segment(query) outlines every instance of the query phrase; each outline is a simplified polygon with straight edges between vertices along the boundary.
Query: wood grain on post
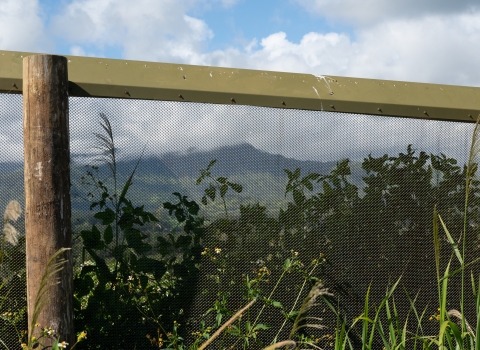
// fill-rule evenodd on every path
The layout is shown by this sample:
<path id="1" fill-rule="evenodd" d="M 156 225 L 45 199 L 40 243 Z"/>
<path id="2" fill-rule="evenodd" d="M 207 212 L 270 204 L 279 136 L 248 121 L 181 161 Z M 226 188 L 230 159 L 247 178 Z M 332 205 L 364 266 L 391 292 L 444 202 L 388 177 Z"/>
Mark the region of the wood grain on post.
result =
<path id="1" fill-rule="evenodd" d="M 24 152 L 25 210 L 28 325 L 31 325 L 35 300 L 42 276 L 49 258 L 60 248 L 72 248 L 71 223 L 70 176 L 69 127 L 68 102 L 68 84 L 67 61 L 65 57 L 49 55 L 36 55 L 23 58 L 23 118 Z M 75 340 L 73 320 L 73 302 L 72 255 L 70 249 L 62 257 L 68 259 L 56 279 L 49 281 L 51 285 L 47 292 L 48 301 L 37 321 L 41 327 L 50 327 L 60 336 L 60 340 L 73 344 Z M 45 338 L 44 345 L 52 345 Z M 39 327 L 33 333 L 38 336 Z"/>

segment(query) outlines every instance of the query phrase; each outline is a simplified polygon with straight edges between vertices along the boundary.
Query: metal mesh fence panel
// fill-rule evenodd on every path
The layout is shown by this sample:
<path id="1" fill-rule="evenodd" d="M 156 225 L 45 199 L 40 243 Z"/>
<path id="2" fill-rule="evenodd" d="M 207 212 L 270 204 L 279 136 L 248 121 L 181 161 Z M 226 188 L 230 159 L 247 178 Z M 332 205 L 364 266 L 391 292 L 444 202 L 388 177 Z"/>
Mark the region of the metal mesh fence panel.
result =
<path id="1" fill-rule="evenodd" d="M 158 346 L 178 331 L 188 344 L 217 326 L 258 295 L 268 299 L 257 301 L 216 345 L 242 347 L 233 334 L 246 322 L 269 325 L 269 329 L 258 329 L 258 339 L 264 343 L 288 338 L 298 310 L 307 294 L 319 296 L 306 313 L 324 329 L 301 327 L 297 333 L 318 340 L 320 346 L 328 346 L 337 318 L 321 298 L 325 297 L 349 323 L 363 312 L 366 290 L 371 286 L 370 305 L 379 305 L 388 287 L 401 278 L 394 296 L 400 320 L 406 320 L 413 298 L 419 314 L 426 308 L 425 319 L 435 315 L 438 300 L 432 229 L 432 213 L 435 205 L 457 240 L 463 227 L 464 165 L 467 161 L 472 124 L 323 112 L 195 103 L 87 98 L 70 98 L 71 169 L 77 330 L 88 330 L 88 341 L 81 346 L 92 348 L 97 345 L 124 349 L 142 346 Z M 6 125 L 0 136 L 7 146 L 1 150 L 0 169 L 1 182 L 0 203 L 4 208 L 11 198 L 23 202 L 21 118 L 21 95 L 0 95 L 0 116 Z M 476 194 L 474 188 L 468 220 L 467 256 L 478 256 Z M 451 281 L 451 308 L 459 308 L 459 279 Z M 112 128 L 113 145 L 102 125 L 102 115 L 108 118 Z M 19 250 L 14 271 L 20 272 L 25 260 Z M 25 291 L 21 289 L 8 297 L 24 302 Z M 451 247 L 443 241 L 442 253 L 449 259 Z M 151 212 L 158 221 L 151 221 L 140 213 Z M 423 325 L 426 333 L 436 325 L 432 321 Z M 125 202 L 119 202 L 123 189 L 128 189 Z M 329 295 L 319 287 L 318 280 L 328 289 Z M 1 311 L 6 313 L 12 306 L 6 303 Z M 253 348 L 261 347 L 250 337 Z M 115 147 L 115 164 L 110 150 Z"/>
<path id="2" fill-rule="evenodd" d="M 16 221 L 11 219 L 7 221 L 6 214 L 3 218 L 0 262 L 0 339 L 11 349 L 19 348 L 19 332 L 26 329 L 26 288 L 25 255 L 25 235 L 23 215 Z M 18 201 L 23 209 L 24 205 L 23 162 L 22 111 L 22 95 L 0 94 L 0 119 L 3 129 L 0 133 L 0 184 L 1 188 L 0 195 L 0 207 L 3 213 L 11 201 Z"/>

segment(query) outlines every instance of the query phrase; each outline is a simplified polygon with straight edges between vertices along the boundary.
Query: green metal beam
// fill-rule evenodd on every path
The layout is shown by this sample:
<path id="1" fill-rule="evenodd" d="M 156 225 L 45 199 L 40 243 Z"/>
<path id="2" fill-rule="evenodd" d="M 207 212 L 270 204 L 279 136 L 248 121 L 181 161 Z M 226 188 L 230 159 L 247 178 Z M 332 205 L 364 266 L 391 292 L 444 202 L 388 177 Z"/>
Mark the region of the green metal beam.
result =
<path id="1" fill-rule="evenodd" d="M 85 57 L 67 56 L 69 69 L 69 96 L 181 101 L 206 103 L 247 105 L 291 109 L 317 110 L 428 119 L 473 122 L 480 113 L 480 88 L 458 86 L 343 77 L 215 67 Z M 33 53 L 0 51 L 0 92 L 15 93 L 22 93 L 22 61 L 24 57 Z"/>

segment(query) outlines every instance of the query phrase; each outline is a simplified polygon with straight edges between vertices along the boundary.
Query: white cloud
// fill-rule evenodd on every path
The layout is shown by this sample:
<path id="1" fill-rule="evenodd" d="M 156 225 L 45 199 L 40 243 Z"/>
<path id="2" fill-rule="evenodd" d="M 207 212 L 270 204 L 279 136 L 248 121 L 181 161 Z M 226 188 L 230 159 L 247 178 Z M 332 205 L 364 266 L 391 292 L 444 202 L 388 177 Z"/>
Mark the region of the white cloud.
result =
<path id="1" fill-rule="evenodd" d="M 81 47 L 77 45 L 73 45 L 70 49 L 70 54 L 76 56 L 86 56 L 85 50 Z"/>
<path id="2" fill-rule="evenodd" d="M 480 86 L 480 80 L 480 40 L 480 12 L 446 16 L 424 16 L 421 21 L 415 19 L 407 20 L 403 19 L 386 21 L 357 31 L 355 39 L 344 33 L 306 33 L 298 43 L 291 42 L 285 33 L 281 32 L 272 34 L 262 39 L 259 46 L 255 40 L 243 50 L 232 48 L 226 50 L 197 55 L 195 63 L 201 64 L 320 74 L 423 82 Z"/>
<path id="3" fill-rule="evenodd" d="M 430 82 L 465 85 L 480 85 L 480 45 L 480 7 L 472 0 L 464 1 L 454 6 L 451 1 L 422 2 L 411 0 L 400 2 L 339 0 L 333 1 L 319 0 L 311 2 L 296 0 L 321 16 L 343 21 L 354 28 L 353 34 L 336 32 L 326 33 L 313 32 L 305 34 L 299 42 L 292 42 L 284 32 L 273 33 L 263 38 L 252 38 L 243 48 L 232 46 L 223 50 L 206 51 L 207 44 L 215 35 L 204 21 L 185 14 L 192 7 L 204 6 L 235 5 L 238 0 L 217 0 L 210 2 L 203 0 L 166 1 L 140 0 L 133 6 L 128 0 L 73 0 L 53 21 L 52 29 L 72 44 L 71 53 L 80 54 L 97 50 L 97 56 L 112 47 L 121 51 L 124 58 L 131 59 L 284 71 L 385 79 Z"/>
<path id="4" fill-rule="evenodd" d="M 357 11 L 364 11 L 354 0 L 332 1 L 328 17 L 354 23 L 354 34 L 307 32 L 299 42 L 292 42 L 284 32 L 273 33 L 263 38 L 251 38 L 244 48 L 232 46 L 224 50 L 206 51 L 205 47 L 214 34 L 204 21 L 186 14 L 189 7 L 205 0 L 173 1 L 139 0 L 133 4 L 126 0 L 73 0 L 52 20 L 51 33 L 63 37 L 70 46 L 70 52 L 75 55 L 98 54 L 112 47 L 121 51 L 124 58 L 133 59 L 308 73 L 471 85 L 480 85 L 480 12 L 471 1 L 448 14 L 450 3 L 442 0 L 435 11 L 429 12 L 421 5 L 406 7 L 376 0 L 362 2 L 379 20 L 355 18 Z M 220 146 L 247 142 L 263 150 L 303 159 L 332 160 L 347 156 L 361 158 L 373 150 L 379 149 L 393 153 L 411 143 L 419 149 L 444 150 L 458 154 L 464 149 L 468 126 L 450 123 L 432 124 L 422 121 L 360 116 L 321 115 L 317 112 L 272 110 L 251 107 L 199 105 L 165 102 L 84 100 L 85 108 L 73 101 L 71 107 L 71 129 L 72 151 L 77 154 L 91 149 L 93 132 L 98 131 L 98 113 L 103 112 L 108 115 L 117 131 L 119 148 L 127 155 L 147 142 L 148 152 L 185 151 L 192 147 L 205 150 Z M 36 0 L 0 0 L 0 49 L 43 51 L 37 45 L 46 45 L 45 31 Z M 8 145 L 0 153 L 0 159 L 13 159 L 22 157 L 21 126 L 13 126 L 13 119 L 5 114 L 8 131 L 0 132 L 0 144 Z M 16 19 L 27 18 L 28 32 L 12 29 Z M 326 11 L 327 2 L 318 0 L 315 4 L 315 11 Z M 235 1 L 223 0 L 223 5 L 235 6 Z M 210 4 L 221 6 L 221 0 L 216 0 Z"/>
<path id="5" fill-rule="evenodd" d="M 38 0 L 0 0 L 0 50 L 40 52 L 48 52 L 52 50 L 52 42 L 45 33 L 44 22 L 40 14 L 40 10 Z"/>
<path id="6" fill-rule="evenodd" d="M 22 95 L 17 95 L 0 94 L 0 124 L 3 126 L 0 130 L 0 151 L 0 162 L 18 161 L 23 158 L 23 141 L 22 118 Z"/>
<path id="7" fill-rule="evenodd" d="M 239 1 L 240 0 L 220 0 L 220 1 L 222 5 L 223 6 L 227 8 L 235 6 Z"/>
<path id="8" fill-rule="evenodd" d="M 377 157 L 386 153 L 390 155 L 405 151 L 408 144 L 413 144 L 414 149 L 435 153 L 443 152 L 464 162 L 473 125 L 468 124 L 375 116 L 353 115 L 312 111 L 288 110 L 245 106 L 201 104 L 177 102 L 117 100 L 76 98 L 71 100 L 70 111 L 71 150 L 73 154 L 83 154 L 95 151 L 93 133 L 98 132 L 99 120 L 98 113 L 104 113 L 110 118 L 114 131 L 116 145 L 122 157 L 137 157 L 145 145 L 146 156 L 154 155 L 158 156 L 167 152 L 186 152 L 191 148 L 204 151 L 227 145 L 250 144 L 257 148 L 271 153 L 304 160 L 334 161 L 347 157 L 360 161 L 370 153 Z"/>
<path id="9" fill-rule="evenodd" d="M 204 41 L 212 38 L 213 34 L 204 21 L 185 15 L 187 8 L 195 2 L 194 0 L 180 1 L 168 0 L 164 1 L 148 0 L 138 0 L 134 4 L 128 0 L 74 0 L 66 7 L 64 11 L 53 19 L 52 31 L 78 46 L 85 45 L 94 46 L 101 51 L 108 47 L 117 47 L 123 51 L 123 57 L 129 59 L 156 60 L 170 62 L 192 62 L 202 50 Z"/>
<path id="10" fill-rule="evenodd" d="M 426 0 L 422 1 L 414 0 L 390 1 L 380 0 L 365 0 L 361 1 L 355 0 L 294 0 L 309 12 L 314 13 L 321 17 L 347 21 L 349 25 L 357 25 L 361 26 L 378 24 L 379 22 L 388 21 L 392 19 L 417 19 L 432 15 L 451 16 L 478 11 L 480 8 L 478 1 L 474 0 L 450 1 L 452 0 Z"/>

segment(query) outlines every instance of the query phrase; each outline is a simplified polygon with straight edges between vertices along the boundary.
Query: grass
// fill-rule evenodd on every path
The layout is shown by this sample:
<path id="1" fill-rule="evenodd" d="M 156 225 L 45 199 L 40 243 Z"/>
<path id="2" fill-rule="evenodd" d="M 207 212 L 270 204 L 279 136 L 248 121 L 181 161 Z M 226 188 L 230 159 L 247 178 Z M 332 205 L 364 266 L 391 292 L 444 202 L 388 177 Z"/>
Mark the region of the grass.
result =
<path id="1" fill-rule="evenodd" d="M 473 273 L 467 274 L 467 268 L 478 262 L 479 258 L 466 262 L 466 248 L 470 193 L 478 169 L 477 160 L 480 153 L 480 115 L 473 132 L 465 180 L 465 199 L 463 217 L 463 230 L 458 238 L 450 232 L 437 208 L 433 208 L 432 228 L 438 300 L 438 312 L 429 318 L 438 323 L 438 330 L 432 334 L 426 334 L 423 325 L 427 317 L 427 308 L 418 311 L 416 304 L 418 293 L 412 298 L 405 292 L 410 307 L 406 315 L 400 315 L 395 300 L 396 292 L 402 280 L 401 276 L 392 284 L 386 288 L 385 295 L 378 305 L 371 305 L 371 285 L 367 289 L 363 302 L 363 312 L 349 323 L 348 319 L 332 301 L 333 294 L 326 288 L 322 280 L 313 280 L 312 275 L 319 264 L 312 264 L 309 269 L 302 269 L 304 280 L 292 298 L 292 304 L 287 311 L 280 303 L 273 300 L 285 275 L 291 272 L 294 266 L 300 268 L 299 262 L 293 257 L 285 262 L 284 270 L 267 296 L 263 297 L 259 286 L 267 274 L 267 270 L 258 278 L 246 281 L 248 292 L 247 303 L 237 311 L 225 322 L 220 323 L 224 314 L 216 309 L 210 309 L 218 312 L 216 330 L 211 334 L 211 330 L 203 330 L 193 345 L 188 347 L 183 344 L 183 340 L 175 330 L 181 325 L 174 324 L 174 330 L 162 344 L 157 340 L 157 345 L 165 345 L 169 349 L 198 349 L 203 350 L 218 345 L 216 341 L 223 343 L 225 334 L 235 335 L 237 339 L 229 348 L 248 348 L 258 332 L 268 329 L 266 325 L 260 322 L 266 308 L 272 306 L 284 311 L 285 320 L 275 332 L 274 336 L 264 350 L 284 348 L 293 349 L 313 348 L 321 349 L 313 339 L 301 335 L 306 328 L 324 331 L 326 327 L 321 318 L 310 316 L 308 312 L 321 303 L 336 315 L 336 325 L 332 339 L 332 347 L 336 350 L 357 349 L 355 341 L 359 339 L 362 349 L 372 350 L 380 347 L 387 350 L 424 349 L 454 350 L 480 349 L 480 276 L 476 278 Z M 62 270 L 65 260 L 59 258 L 67 249 L 60 249 L 50 259 L 45 269 L 37 296 L 31 324 L 29 326 L 28 341 L 23 348 L 32 349 L 38 346 L 42 337 L 55 336 L 47 326 L 36 335 L 38 317 L 48 301 L 46 297 L 49 288 L 54 284 L 55 276 Z M 113 174 L 116 168 L 113 139 L 109 122 L 105 117 L 102 126 L 109 137 L 96 136 L 100 139 L 106 162 L 110 164 Z M 448 292 L 452 277 L 461 274 L 461 291 L 458 310 L 449 306 L 454 303 L 449 298 Z M 7 234 L 11 242 L 15 241 L 10 228 L 2 236 L 0 259 L 1 267 Z M 467 284 L 470 284 L 476 305 L 466 305 Z M 476 317 L 475 323 L 470 323 L 465 316 L 465 312 L 469 307 L 474 309 Z M 446 258 L 442 256 L 441 242 L 446 241 L 451 248 L 451 254 Z M 290 331 L 286 339 L 279 338 L 290 320 Z M 253 304 L 264 303 L 253 318 Z M 62 348 L 62 343 L 56 338 L 53 349 Z M 455 259 L 460 268 L 453 269 Z M 85 337 L 83 331 L 79 336 L 79 340 Z M 227 216 L 226 203 L 222 201 Z M 7 346 L 0 338 L 0 345 Z M 120 199 L 126 194 L 122 192 Z"/>

